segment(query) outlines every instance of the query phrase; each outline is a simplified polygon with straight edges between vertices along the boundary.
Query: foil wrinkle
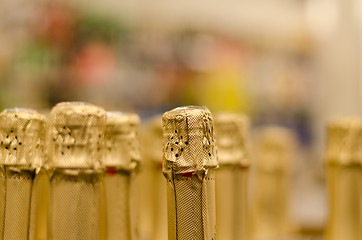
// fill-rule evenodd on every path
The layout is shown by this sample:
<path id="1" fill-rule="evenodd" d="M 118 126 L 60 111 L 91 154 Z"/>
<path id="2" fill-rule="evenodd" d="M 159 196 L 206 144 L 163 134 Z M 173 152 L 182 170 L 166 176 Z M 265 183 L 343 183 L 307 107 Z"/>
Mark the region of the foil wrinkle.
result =
<path id="1" fill-rule="evenodd" d="M 164 174 L 167 175 L 171 173 L 178 174 L 190 172 L 204 172 L 211 168 L 215 168 L 218 166 L 217 162 L 213 123 L 213 119 L 210 111 L 205 107 L 195 107 L 183 107 L 174 109 L 165 113 L 164 114 L 162 119 L 163 125 L 163 169 Z"/>

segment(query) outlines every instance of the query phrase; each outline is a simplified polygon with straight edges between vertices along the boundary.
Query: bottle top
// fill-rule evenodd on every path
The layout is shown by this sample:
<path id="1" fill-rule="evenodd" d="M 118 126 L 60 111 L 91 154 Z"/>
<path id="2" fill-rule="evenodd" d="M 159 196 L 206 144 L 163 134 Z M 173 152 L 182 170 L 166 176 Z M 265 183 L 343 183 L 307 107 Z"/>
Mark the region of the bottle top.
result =
<path id="1" fill-rule="evenodd" d="M 342 164 L 340 165 L 358 164 L 362 164 L 362 122 L 360 118 L 356 117 L 345 117 L 331 120 L 327 125 L 327 137 L 326 142 L 325 161 L 329 163 Z"/>
<path id="2" fill-rule="evenodd" d="M 162 149 L 163 135 L 162 120 L 162 116 L 160 115 L 156 115 L 158 116 L 153 117 L 150 121 L 145 124 L 144 130 L 142 134 L 142 148 L 144 152 L 145 160 L 145 161 L 150 160 L 154 163 L 158 164 L 162 163 L 162 156 L 163 154 Z"/>
<path id="3" fill-rule="evenodd" d="M 104 138 L 104 132 L 106 121 L 106 112 L 103 108 L 90 104 L 79 102 L 62 102 L 64 103 L 59 103 L 51 110 L 48 123 L 47 136 L 47 148 L 48 158 L 47 167 L 52 168 L 87 168 L 96 169 L 101 167 L 102 153 Z"/>
<path id="4" fill-rule="evenodd" d="M 105 134 L 105 152 L 104 165 L 108 167 L 117 167 L 126 170 L 130 171 L 136 169 L 141 159 L 140 152 L 139 139 L 139 131 L 140 119 L 138 115 L 133 113 L 111 112 L 107 112 L 107 118 Z"/>
<path id="5" fill-rule="evenodd" d="M 283 127 L 271 126 L 260 129 L 256 136 L 255 150 L 254 151 L 255 155 L 256 165 L 259 170 L 266 171 L 286 171 L 289 169 L 291 158 L 292 160 L 297 146 L 297 138 L 293 131 Z"/>
<path id="6" fill-rule="evenodd" d="M 215 146 L 213 120 L 211 113 L 206 107 L 197 107 L 192 106 L 188 107 L 180 107 L 164 113 L 162 120 L 163 124 L 163 171 L 166 176 L 171 172 L 175 174 L 187 173 L 192 172 L 205 171 L 210 168 L 216 168 L 218 165 L 215 150 L 216 152 Z"/>
<path id="7" fill-rule="evenodd" d="M 248 141 L 249 119 L 246 115 L 241 114 L 225 113 L 222 113 L 215 115 L 214 120 L 216 140 L 216 144 L 218 149 L 218 155 L 219 165 L 223 164 L 226 165 L 231 164 L 235 164 L 245 166 L 249 166 L 250 162 L 248 155 Z"/>
<path id="8" fill-rule="evenodd" d="M 0 164 L 7 165 L 14 165 L 32 168 L 42 167 L 44 155 L 44 139 L 45 117 L 34 110 L 28 109 L 7 109 L 0 113 Z"/>

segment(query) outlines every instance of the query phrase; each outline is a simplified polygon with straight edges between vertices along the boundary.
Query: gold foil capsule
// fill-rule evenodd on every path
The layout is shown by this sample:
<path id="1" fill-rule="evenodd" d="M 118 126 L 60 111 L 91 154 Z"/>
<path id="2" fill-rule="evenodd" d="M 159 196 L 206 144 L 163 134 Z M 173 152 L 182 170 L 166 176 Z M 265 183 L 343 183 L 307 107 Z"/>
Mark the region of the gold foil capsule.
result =
<path id="1" fill-rule="evenodd" d="M 110 167 L 115 167 L 120 168 L 127 171 L 131 171 L 135 170 L 138 166 L 141 160 L 140 148 L 139 143 L 139 131 L 140 119 L 138 115 L 133 113 L 111 112 L 107 112 L 107 118 L 105 136 L 105 156 L 103 162 L 105 166 Z"/>
<path id="2" fill-rule="evenodd" d="M 197 240 L 212 239 L 216 239 L 215 202 L 215 170 L 218 165 L 215 152 L 215 146 L 213 120 L 211 113 L 206 107 L 180 107 L 164 113 L 162 120 L 163 122 L 163 172 L 167 180 L 168 218 L 168 232 L 169 240 L 184 240 L 193 239 Z"/>
<path id="3" fill-rule="evenodd" d="M 29 109 L 5 109 L 0 115 L 0 137 L 1 141 L 0 148 L 0 164 L 5 165 L 10 165 L 27 167 L 32 168 L 38 167 L 42 165 L 44 154 L 43 150 L 44 144 L 44 135 L 45 117 L 33 110 Z"/>
<path id="4" fill-rule="evenodd" d="M 47 168 L 87 168 L 96 169 L 101 166 L 102 152 L 104 137 L 104 131 L 106 120 L 106 114 L 105 110 L 97 106 L 80 102 L 65 102 L 57 104 L 52 110 L 49 117 L 47 133 L 47 143 L 48 155 Z"/>

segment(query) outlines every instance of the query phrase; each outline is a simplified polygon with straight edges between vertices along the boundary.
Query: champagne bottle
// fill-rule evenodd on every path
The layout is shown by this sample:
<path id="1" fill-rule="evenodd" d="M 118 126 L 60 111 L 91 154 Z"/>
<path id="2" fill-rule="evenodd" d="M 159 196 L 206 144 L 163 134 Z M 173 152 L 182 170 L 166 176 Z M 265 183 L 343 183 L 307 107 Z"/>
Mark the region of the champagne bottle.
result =
<path id="1" fill-rule="evenodd" d="M 163 118 L 163 136 L 164 140 L 163 145 L 163 173 L 167 180 L 168 231 L 168 240 L 216 240 L 215 194 L 215 169 L 218 167 L 215 152 L 215 145 L 213 127 L 213 119 L 209 110 L 205 107 L 180 107 L 164 113 Z"/>
<path id="2" fill-rule="evenodd" d="M 326 236 L 326 240 L 362 240 L 361 229 L 361 208 L 360 210 L 361 198 L 362 164 L 362 121 L 358 118 L 341 118 L 330 121 L 327 127 L 327 138 L 325 158 L 325 162 L 327 169 L 327 179 L 329 202 L 329 215 Z"/>
<path id="3" fill-rule="evenodd" d="M 296 136 L 288 129 L 280 127 L 265 127 L 256 134 L 256 141 L 254 150 L 256 166 L 255 180 L 253 188 L 252 205 L 252 239 L 281 239 L 287 236 L 289 227 L 288 210 L 288 179 L 290 172 L 291 163 L 296 146 Z"/>
<path id="4" fill-rule="evenodd" d="M 162 140 L 163 142 L 162 133 L 162 116 L 157 115 L 145 124 L 142 134 L 142 144 L 144 164 L 139 177 L 140 183 L 140 221 L 143 221 L 140 226 L 145 239 L 160 240 L 167 240 L 167 188 L 166 181 L 162 173 Z"/>
<path id="5" fill-rule="evenodd" d="M 249 126 L 249 120 L 245 115 L 239 114 L 224 113 L 218 114 L 214 117 L 215 127 L 216 144 L 218 149 L 219 168 L 216 173 L 216 204 L 217 226 L 217 233 L 218 239 L 231 240 L 246 240 L 248 237 L 247 214 L 248 208 L 248 195 L 247 184 L 249 165 L 249 157 L 247 151 L 247 147 L 248 143 L 247 134 Z"/>
<path id="6" fill-rule="evenodd" d="M 36 175 L 33 182 L 32 191 L 30 217 L 30 221 L 29 240 L 48 240 L 47 233 L 48 210 L 49 182 L 49 176 L 47 171 L 42 167 L 36 170 Z"/>
<path id="7" fill-rule="evenodd" d="M 48 239 L 53 240 L 67 239 L 74 240 L 105 239 L 105 234 L 101 227 L 101 223 L 103 223 L 101 210 L 102 188 L 102 152 L 104 140 L 104 133 L 106 121 L 106 113 L 104 109 L 90 104 L 74 102 L 66 102 L 58 104 L 51 110 L 47 130 L 47 152 L 48 156 L 46 167 L 50 176 L 49 190 Z"/>
<path id="8" fill-rule="evenodd" d="M 105 153 L 104 164 L 106 168 L 104 179 L 106 198 L 107 214 L 108 236 L 108 240 L 116 240 L 120 239 L 127 240 L 132 240 L 137 239 L 136 231 L 135 192 L 134 180 L 136 171 L 140 161 L 139 136 L 139 128 L 140 120 L 138 115 L 130 113 L 112 112 L 108 112 L 105 135 Z"/>
<path id="9" fill-rule="evenodd" d="M 3 111 L 0 115 L 0 180 L 1 184 L 0 191 L 0 233 L 3 239 L 9 239 L 24 240 L 28 239 L 30 222 L 31 190 L 36 172 L 41 166 L 43 159 L 43 149 L 45 120 L 44 116 L 32 110 L 24 109 L 9 109 Z"/>

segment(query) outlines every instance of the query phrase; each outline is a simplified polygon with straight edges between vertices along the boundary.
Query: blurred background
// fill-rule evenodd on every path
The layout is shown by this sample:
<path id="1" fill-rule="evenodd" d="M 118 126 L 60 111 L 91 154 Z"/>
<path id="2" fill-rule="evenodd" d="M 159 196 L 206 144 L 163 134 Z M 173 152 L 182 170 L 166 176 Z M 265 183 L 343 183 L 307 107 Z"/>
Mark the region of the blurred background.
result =
<path id="1" fill-rule="evenodd" d="M 235 111 L 248 113 L 254 126 L 273 124 L 285 126 L 293 130 L 298 135 L 301 145 L 294 168 L 293 189 L 299 189 L 291 193 L 291 210 L 297 223 L 310 226 L 311 231 L 324 224 L 326 213 L 322 157 L 324 140 L 324 126 L 327 119 L 340 115 L 359 115 L 361 111 L 361 59 L 362 1 L 356 0 L 197 0 L 170 1 L 166 0 L 102 0 L 53 1 L 43 0 L 1 0 L 0 5 L 0 109 L 12 107 L 30 107 L 44 111 L 60 101 L 87 101 L 104 107 L 109 110 L 135 111 L 144 119 L 180 105 L 205 105 L 213 112 L 222 111 Z"/>

